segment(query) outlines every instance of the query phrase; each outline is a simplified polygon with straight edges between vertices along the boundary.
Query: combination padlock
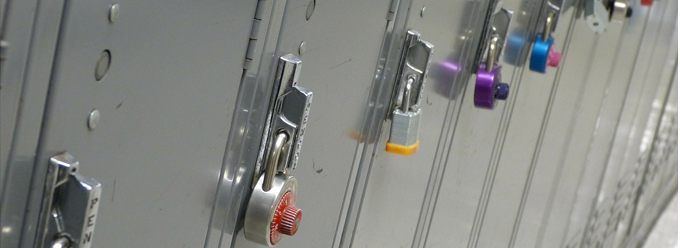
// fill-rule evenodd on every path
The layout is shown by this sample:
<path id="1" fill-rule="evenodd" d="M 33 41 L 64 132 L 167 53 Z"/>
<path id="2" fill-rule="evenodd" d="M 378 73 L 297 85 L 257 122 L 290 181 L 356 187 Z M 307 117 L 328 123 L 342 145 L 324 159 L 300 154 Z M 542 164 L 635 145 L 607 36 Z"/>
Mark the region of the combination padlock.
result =
<path id="1" fill-rule="evenodd" d="M 480 63 L 478 68 L 474 94 L 474 104 L 477 108 L 492 109 L 496 106 L 496 100 L 506 100 L 509 94 L 509 84 L 501 82 L 501 67 L 496 63 L 497 55 L 500 49 L 498 46 L 499 38 L 496 34 L 493 34 L 489 43 L 487 58 L 486 63 Z"/>
<path id="2" fill-rule="evenodd" d="M 392 121 L 389 139 L 386 145 L 386 151 L 392 153 L 403 155 L 413 155 L 417 150 L 419 145 L 418 134 L 422 111 L 419 106 L 425 81 L 427 75 L 434 46 L 428 42 L 421 40 L 418 32 L 410 30 L 407 33 L 400 62 L 400 67 L 396 79 L 395 93 L 393 97 L 394 108 L 390 115 Z"/>
<path id="3" fill-rule="evenodd" d="M 297 179 L 291 175 L 291 171 L 295 169 L 299 157 L 305 129 L 312 100 L 312 92 L 304 88 L 297 86 L 301 62 L 295 55 L 289 54 L 279 58 L 275 79 L 271 91 L 271 96 L 267 121 L 253 179 L 252 191 L 244 219 L 244 234 L 247 239 L 256 243 L 272 247 L 280 241 L 284 235 L 291 236 L 295 235 L 301 222 L 302 216 L 302 210 L 295 205 L 298 189 Z"/>
<path id="4" fill-rule="evenodd" d="M 532 50 L 530 61 L 530 70 L 536 72 L 545 73 L 548 66 L 553 67 L 558 67 L 561 60 L 561 53 L 555 52 L 553 47 L 554 39 L 551 34 L 554 27 L 555 13 L 554 11 L 549 11 L 544 27 L 543 33 L 537 34 Z M 557 14 L 560 11 L 557 8 Z"/>
<path id="5" fill-rule="evenodd" d="M 478 108 L 489 109 L 494 109 L 497 100 L 506 100 L 509 94 L 509 85 L 501 82 L 501 67 L 498 63 L 503 51 L 508 33 L 509 24 L 512 18 L 512 12 L 503 8 L 491 9 L 498 12 L 491 15 L 490 26 L 486 27 L 484 38 L 486 38 L 485 44 L 479 47 L 481 53 L 478 58 L 478 65 L 476 73 L 474 96 L 474 106 Z"/>

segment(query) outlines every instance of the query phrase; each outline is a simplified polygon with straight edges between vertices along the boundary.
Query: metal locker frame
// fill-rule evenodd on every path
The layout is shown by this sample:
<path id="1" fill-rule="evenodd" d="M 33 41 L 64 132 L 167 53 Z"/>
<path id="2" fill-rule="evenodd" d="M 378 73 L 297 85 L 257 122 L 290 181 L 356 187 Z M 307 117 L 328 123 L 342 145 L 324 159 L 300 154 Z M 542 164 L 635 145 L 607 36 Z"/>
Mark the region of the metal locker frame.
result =
<path id="1" fill-rule="evenodd" d="M 24 215 L 31 184 L 29 179 L 33 174 L 36 152 L 44 110 L 52 63 L 61 16 L 61 11 L 49 11 L 53 9 L 61 9 L 63 1 L 55 1 L 40 4 L 36 1 L 21 1 L 9 3 L 2 1 L 3 16 L 2 39 L 6 45 L 3 52 L 4 57 L 0 63 L 0 83 L 2 87 L 0 94 L 0 151 L 0 223 L 2 230 L 0 234 L 0 247 L 16 247 L 21 240 L 24 227 Z"/>

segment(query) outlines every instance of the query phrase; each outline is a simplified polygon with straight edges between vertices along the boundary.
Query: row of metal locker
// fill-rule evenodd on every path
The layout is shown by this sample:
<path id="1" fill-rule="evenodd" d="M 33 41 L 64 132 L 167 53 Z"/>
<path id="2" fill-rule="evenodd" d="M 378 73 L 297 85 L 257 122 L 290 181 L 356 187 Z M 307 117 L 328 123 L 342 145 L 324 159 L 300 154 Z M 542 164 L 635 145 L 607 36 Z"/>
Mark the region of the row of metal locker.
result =
<path id="1" fill-rule="evenodd" d="M 206 247 L 640 247 L 667 202 L 677 193 L 677 5 L 676 0 L 385 0 L 133 1 L 0 0 L 0 247 Z"/>

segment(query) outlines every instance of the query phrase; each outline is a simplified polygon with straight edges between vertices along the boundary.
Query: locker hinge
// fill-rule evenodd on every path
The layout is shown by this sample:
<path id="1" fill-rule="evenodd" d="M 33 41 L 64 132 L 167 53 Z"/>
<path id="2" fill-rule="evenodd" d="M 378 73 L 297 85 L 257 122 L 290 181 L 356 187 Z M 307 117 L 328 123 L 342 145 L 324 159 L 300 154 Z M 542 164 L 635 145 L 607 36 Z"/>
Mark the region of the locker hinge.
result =
<path id="1" fill-rule="evenodd" d="M 7 52 L 9 45 L 9 43 L 8 42 L 4 40 L 0 40 L 0 60 L 3 61 L 7 59 Z"/>
<path id="2" fill-rule="evenodd" d="M 394 20 L 395 14 L 397 10 L 398 6 L 399 0 L 392 0 L 389 8 L 387 17 L 385 18 L 389 21 L 390 21 Z"/>
<path id="3" fill-rule="evenodd" d="M 243 66 L 243 69 L 247 70 L 251 68 L 252 66 L 253 59 L 255 55 L 256 51 L 256 45 L 259 33 L 262 23 L 263 16 L 265 11 L 265 4 L 267 0 L 259 0 L 256 9 L 250 34 Z"/>

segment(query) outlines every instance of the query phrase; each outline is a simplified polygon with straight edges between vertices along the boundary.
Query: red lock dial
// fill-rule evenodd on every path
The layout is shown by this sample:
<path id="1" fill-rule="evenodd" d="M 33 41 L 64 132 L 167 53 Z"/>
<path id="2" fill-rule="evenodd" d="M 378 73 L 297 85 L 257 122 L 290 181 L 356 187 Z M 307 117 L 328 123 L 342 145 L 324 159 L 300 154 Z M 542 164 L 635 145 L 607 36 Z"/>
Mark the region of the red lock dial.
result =
<path id="1" fill-rule="evenodd" d="M 291 236 L 295 235 L 298 229 L 302 216 L 302 210 L 294 206 L 294 197 L 293 193 L 289 191 L 285 193 L 279 202 L 276 208 L 270 227 L 270 242 L 274 244 L 278 243 L 281 239 L 283 234 Z"/>

